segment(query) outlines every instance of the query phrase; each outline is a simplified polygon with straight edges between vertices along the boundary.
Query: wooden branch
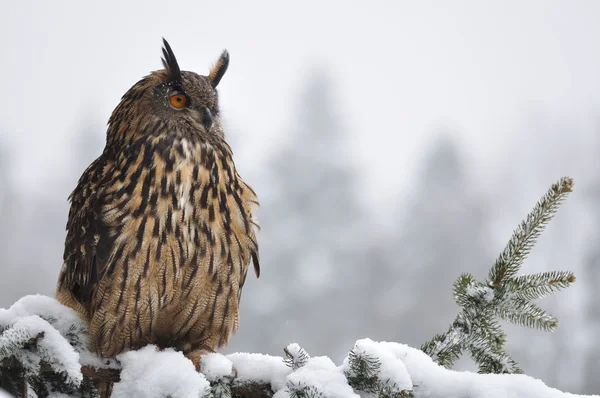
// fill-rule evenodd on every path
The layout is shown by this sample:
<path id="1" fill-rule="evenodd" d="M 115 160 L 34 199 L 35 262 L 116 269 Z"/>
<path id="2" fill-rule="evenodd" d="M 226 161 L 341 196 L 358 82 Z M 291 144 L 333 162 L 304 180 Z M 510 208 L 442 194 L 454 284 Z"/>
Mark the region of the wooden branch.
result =
<path id="1" fill-rule="evenodd" d="M 82 366 L 81 371 L 84 377 L 81 388 L 81 393 L 87 391 L 92 385 L 96 387 L 101 398 L 109 398 L 112 392 L 114 383 L 120 381 L 120 370 L 109 368 L 96 368 L 89 366 Z M 13 357 L 0 361 L 0 387 L 6 390 L 17 397 L 27 397 L 27 380 L 24 376 L 24 370 L 21 364 Z M 232 383 L 232 398 L 271 398 L 274 394 L 269 384 L 261 383 L 236 383 L 235 378 Z M 60 383 L 62 379 L 60 375 L 55 373 L 49 364 L 42 362 L 40 365 L 40 375 L 45 381 Z M 47 396 L 47 395 L 37 393 L 40 398 Z"/>

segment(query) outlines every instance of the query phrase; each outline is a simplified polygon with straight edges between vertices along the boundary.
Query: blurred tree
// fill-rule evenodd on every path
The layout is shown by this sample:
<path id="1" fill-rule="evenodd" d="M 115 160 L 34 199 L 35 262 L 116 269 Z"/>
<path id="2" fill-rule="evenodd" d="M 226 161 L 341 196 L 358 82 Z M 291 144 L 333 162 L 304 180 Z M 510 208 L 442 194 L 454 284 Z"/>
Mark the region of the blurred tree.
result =
<path id="1" fill-rule="evenodd" d="M 272 184 L 266 192 L 258 192 L 262 210 L 259 216 L 261 227 L 259 238 L 261 261 L 264 271 L 258 284 L 246 284 L 244 294 L 253 296 L 252 308 L 242 312 L 241 324 L 245 346 L 256 351 L 278 351 L 292 341 L 300 341 L 307 349 L 330 355 L 345 355 L 357 337 L 356 328 L 360 322 L 357 307 L 369 293 L 362 288 L 363 282 L 361 276 L 368 269 L 363 248 L 365 244 L 363 210 L 357 202 L 358 177 L 346 152 L 343 129 L 336 113 L 338 109 L 329 77 L 322 71 L 311 76 L 301 96 L 295 125 L 289 129 L 287 142 L 275 154 L 269 163 L 267 180 Z M 266 325 L 254 331 L 252 342 L 248 342 L 251 333 L 243 325 Z M 232 352 L 239 344 L 239 337 L 232 341 Z"/>
<path id="2" fill-rule="evenodd" d="M 62 261 L 65 235 L 65 229 L 69 205 L 67 198 L 75 186 L 81 174 L 94 159 L 101 154 L 103 147 L 103 125 L 86 122 L 87 124 L 76 127 L 74 137 L 63 152 L 68 156 L 60 159 L 64 162 L 63 167 L 55 167 L 62 172 L 47 175 L 38 184 L 42 189 L 33 194 L 25 194 L 19 199 L 18 226 L 15 230 L 14 246 L 13 250 L 20 254 L 10 261 L 19 267 L 15 274 L 15 294 L 8 306 L 17 298 L 24 295 L 37 293 L 53 295 Z M 35 279 L 30 277 L 36 275 Z"/>
<path id="3" fill-rule="evenodd" d="M 450 135 L 441 135 L 434 143 L 422 162 L 422 167 L 411 186 L 406 207 L 398 222 L 398 233 L 387 246 L 388 275 L 380 280 L 381 284 L 377 292 L 376 311 L 378 318 L 375 322 L 380 325 L 383 335 L 378 338 L 400 341 L 417 347 L 436 333 L 442 333 L 457 314 L 458 308 L 452 297 L 451 283 L 463 272 L 469 272 L 481 280 L 495 259 L 488 249 L 487 226 L 483 198 L 476 192 L 464 170 L 463 162 L 456 144 Z"/>
<path id="4" fill-rule="evenodd" d="M 7 150 L 2 146 L 0 146 L 0 253 L 6 254 L 10 247 L 9 240 L 12 235 L 10 228 L 10 224 L 9 220 L 12 216 L 11 206 L 12 202 L 11 198 L 12 198 L 14 194 L 12 184 L 8 177 L 8 171 L 7 167 L 9 162 Z"/>
<path id="5" fill-rule="evenodd" d="M 2 270 L 2 276 L 3 282 L 0 291 L 0 308 L 12 304 L 19 296 L 17 292 L 13 288 L 15 275 L 18 269 L 18 265 L 16 261 L 18 253 L 15 249 L 16 236 L 15 232 L 18 230 L 17 219 L 19 198 L 10 177 L 10 166 L 11 164 L 10 151 L 3 143 L 0 143 L 0 266 Z"/>
<path id="6" fill-rule="evenodd" d="M 588 327 L 587 338 L 588 341 L 586 353 L 584 360 L 584 386 L 583 391 L 587 393 L 598 393 L 600 390 L 600 380 L 598 377 L 598 372 L 600 368 L 600 347 L 597 343 L 597 337 L 600 336 L 600 291 L 597 286 L 600 286 L 600 246 L 598 243 L 600 240 L 599 225 L 600 227 L 600 178 L 598 178 L 592 186 L 587 197 L 590 209 L 589 213 L 592 219 L 595 229 L 591 231 L 592 235 L 588 241 L 590 244 L 588 250 L 587 255 L 584 259 L 584 268 L 582 272 L 587 288 L 586 318 Z M 600 176 L 599 170 L 595 170 L 598 176 Z"/>

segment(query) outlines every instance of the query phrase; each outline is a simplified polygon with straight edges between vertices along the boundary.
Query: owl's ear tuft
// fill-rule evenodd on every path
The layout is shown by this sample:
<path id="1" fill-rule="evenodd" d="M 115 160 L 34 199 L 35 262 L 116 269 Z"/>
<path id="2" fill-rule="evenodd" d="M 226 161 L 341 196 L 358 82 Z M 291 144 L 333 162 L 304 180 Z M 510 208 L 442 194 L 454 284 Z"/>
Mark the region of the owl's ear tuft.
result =
<path id="1" fill-rule="evenodd" d="M 164 45 L 162 50 L 163 54 L 162 63 L 169 76 L 169 79 L 174 83 L 181 83 L 181 72 L 175 56 L 168 42 L 163 37 L 163 45 Z"/>
<path id="2" fill-rule="evenodd" d="M 210 81 L 213 88 L 216 88 L 227 69 L 229 64 L 229 59 L 230 59 L 228 51 L 224 50 L 217 61 L 210 70 L 208 77 Z"/>

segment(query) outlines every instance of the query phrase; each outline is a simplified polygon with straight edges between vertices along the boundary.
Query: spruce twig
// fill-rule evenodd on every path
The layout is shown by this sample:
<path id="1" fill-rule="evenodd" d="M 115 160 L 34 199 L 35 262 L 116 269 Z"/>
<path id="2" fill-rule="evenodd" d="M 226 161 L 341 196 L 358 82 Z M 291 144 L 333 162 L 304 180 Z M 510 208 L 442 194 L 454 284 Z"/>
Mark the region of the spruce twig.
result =
<path id="1" fill-rule="evenodd" d="M 288 383 L 287 387 L 290 393 L 290 398 L 323 398 L 323 393 L 318 390 L 315 386 L 310 386 L 296 385 L 292 383 Z"/>
<path id="2" fill-rule="evenodd" d="M 381 360 L 377 357 L 364 352 L 356 352 L 356 347 L 349 352 L 348 359 L 349 368 L 343 371 L 348 383 L 355 392 L 366 393 L 379 398 L 398 398 L 413 397 L 413 392 L 409 390 L 399 390 L 398 385 L 394 383 L 388 378 L 384 379 L 380 377 L 381 371 Z"/>
<path id="3" fill-rule="evenodd" d="M 456 302 L 461 306 L 461 310 L 446 333 L 437 336 L 422 345 L 421 349 L 442 366 L 451 367 L 463 351 L 469 351 L 472 357 L 478 365 L 480 373 L 522 373 L 516 362 L 504 351 L 506 336 L 495 318 L 501 318 L 519 325 L 551 331 L 556 328 L 558 320 L 530 301 L 543 297 L 570 286 L 575 280 L 573 273 L 566 271 L 554 271 L 516 277 L 524 260 L 530 252 L 537 239 L 572 189 L 574 181 L 569 177 L 564 177 L 552 185 L 514 232 L 508 243 L 490 270 L 487 280 L 483 283 L 478 282 L 469 274 L 462 274 L 453 285 L 453 291 Z"/>
<path id="4" fill-rule="evenodd" d="M 286 356 L 284 359 L 285 364 L 293 369 L 291 370 L 296 370 L 303 366 L 307 363 L 311 356 L 302 348 L 296 343 L 292 343 L 283 349 Z"/>
<path id="5" fill-rule="evenodd" d="M 488 280 L 489 285 L 496 288 L 505 278 L 509 278 L 515 276 L 523 262 L 529 253 L 535 242 L 549 221 L 551 220 L 561 204 L 572 190 L 574 182 L 572 178 L 568 177 L 563 177 L 551 186 L 547 193 L 538 202 L 534 208 L 520 224 L 513 234 L 507 245 L 498 258 L 489 273 Z"/>
<path id="6" fill-rule="evenodd" d="M 7 328 L 0 336 L 0 361 L 15 355 L 22 349 L 35 345 L 37 341 L 44 336 L 43 331 L 34 337 L 27 329 L 17 328 Z"/>
<path id="7" fill-rule="evenodd" d="M 370 393 L 376 393 L 378 390 L 378 375 L 381 367 L 381 363 L 378 358 L 365 354 L 358 354 L 353 350 L 351 350 L 348 356 L 350 369 L 344 372 L 349 385 L 355 390 Z"/>

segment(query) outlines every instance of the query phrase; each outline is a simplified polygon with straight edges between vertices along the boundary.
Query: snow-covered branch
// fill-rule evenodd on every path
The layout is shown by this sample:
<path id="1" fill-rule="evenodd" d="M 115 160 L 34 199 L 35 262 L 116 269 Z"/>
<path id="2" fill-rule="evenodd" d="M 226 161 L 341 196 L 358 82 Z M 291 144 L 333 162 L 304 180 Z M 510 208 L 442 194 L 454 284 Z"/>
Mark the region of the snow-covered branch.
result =
<path id="1" fill-rule="evenodd" d="M 100 359 L 90 353 L 82 343 L 87 337 L 85 328 L 72 310 L 46 296 L 25 296 L 7 310 L 0 310 L 0 351 L 6 354 L 0 367 L 1 387 L 24 397 L 27 391 L 44 397 L 49 391 L 60 392 L 62 396 L 99 396 L 99 388 L 112 397 L 211 397 L 215 398 L 238 397 L 256 398 L 327 397 L 465 397 L 469 396 L 486 398 L 543 396 L 549 398 L 574 396 L 548 387 L 543 382 L 524 375 L 479 374 L 449 370 L 437 364 L 424 352 L 399 343 L 358 340 L 342 364 L 336 365 L 327 357 L 311 356 L 295 343 L 285 348 L 285 358 L 260 354 L 238 353 L 228 355 L 212 354 L 202 358 L 200 373 L 196 372 L 194 365 L 180 353 L 170 349 L 158 350 L 154 345 L 122 354 L 115 360 Z M 8 383 L 20 374 L 22 384 L 20 389 Z M 33 336 L 27 342 L 22 336 Z"/>

